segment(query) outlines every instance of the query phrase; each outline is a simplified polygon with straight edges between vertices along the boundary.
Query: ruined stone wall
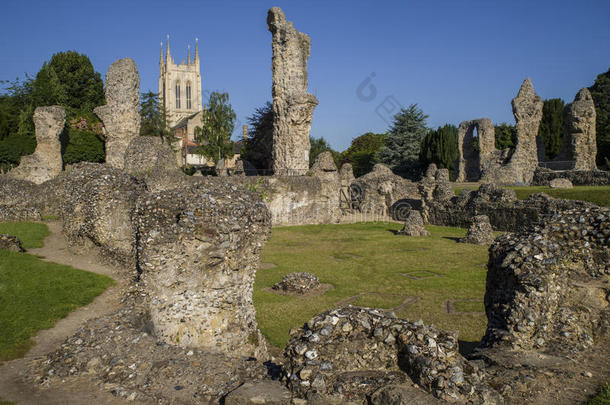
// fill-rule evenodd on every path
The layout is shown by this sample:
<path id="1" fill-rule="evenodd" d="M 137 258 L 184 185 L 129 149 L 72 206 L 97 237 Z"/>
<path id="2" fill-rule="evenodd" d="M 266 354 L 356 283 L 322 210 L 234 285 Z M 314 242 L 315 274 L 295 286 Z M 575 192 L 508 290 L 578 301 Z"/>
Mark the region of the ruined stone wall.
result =
<path id="1" fill-rule="evenodd" d="M 62 161 L 60 135 L 64 128 L 65 122 L 65 109 L 60 106 L 46 106 L 44 107 L 37 107 L 34 112 L 33 119 L 35 126 L 36 141 L 37 143 L 35 151 L 32 155 L 23 156 L 18 167 L 10 171 L 8 175 L 13 178 L 25 180 L 40 184 L 57 176 L 62 170 L 63 165 Z"/>
<path id="2" fill-rule="evenodd" d="M 476 181 L 480 179 L 482 171 L 490 166 L 491 162 L 495 160 L 494 156 L 496 152 L 495 145 L 495 131 L 493 123 L 488 118 L 482 118 L 460 123 L 458 130 L 458 158 L 456 163 L 457 167 L 457 182 Z M 477 129 L 479 150 L 474 150 L 474 130 Z"/>
<path id="3" fill-rule="evenodd" d="M 577 170 L 555 171 L 539 167 L 535 172 L 534 177 L 532 181 L 532 185 L 547 186 L 553 179 L 560 178 L 564 178 L 570 180 L 573 185 L 610 185 L 610 172 L 599 170 Z"/>
<path id="4" fill-rule="evenodd" d="M 563 112 L 564 118 L 564 133 L 562 149 L 555 160 L 560 161 L 573 161 L 573 169 L 581 171 L 596 170 L 596 157 L 597 153 L 596 134 L 596 112 L 594 103 L 588 88 L 583 88 L 577 94 L 573 102 L 566 105 Z"/>
<path id="5" fill-rule="evenodd" d="M 136 64 L 131 58 L 124 58 L 116 61 L 111 65 L 106 75 L 105 88 L 106 105 L 97 107 L 93 110 L 103 123 L 106 137 L 106 161 L 111 167 L 123 168 L 125 152 L 132 139 L 139 135 L 140 127 L 139 100 L 140 96 L 139 89 L 139 76 Z"/>
<path id="6" fill-rule="evenodd" d="M 303 175 L 309 168 L 309 156 L 310 144 L 309 137 L 313 111 L 318 103 L 317 99 L 311 94 L 307 93 L 308 80 L 307 71 L 307 62 L 310 51 L 310 38 L 305 34 L 297 31 L 291 22 L 287 21 L 285 15 L 279 7 L 274 7 L 269 10 L 267 20 L 268 28 L 272 35 L 272 43 L 273 57 L 272 61 L 273 81 L 272 89 L 273 101 L 273 134 L 272 167 L 274 173 L 278 175 Z"/>

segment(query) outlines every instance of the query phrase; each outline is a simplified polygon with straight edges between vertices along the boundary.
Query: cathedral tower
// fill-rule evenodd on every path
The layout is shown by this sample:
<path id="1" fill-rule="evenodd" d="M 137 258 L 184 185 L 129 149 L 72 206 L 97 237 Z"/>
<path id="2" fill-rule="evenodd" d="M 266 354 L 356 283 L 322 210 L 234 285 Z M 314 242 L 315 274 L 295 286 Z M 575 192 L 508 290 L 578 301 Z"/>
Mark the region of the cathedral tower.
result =
<path id="1" fill-rule="evenodd" d="M 196 39 L 195 52 L 194 60 L 191 60 L 190 45 L 187 54 L 187 60 L 176 65 L 170 53 L 169 35 L 168 34 L 165 57 L 163 55 L 163 44 L 161 43 L 159 86 L 159 101 L 160 105 L 165 107 L 168 114 L 168 124 L 170 128 L 174 126 L 182 119 L 202 111 L 202 85 L 200 71 L 200 61 L 198 47 L 198 39 Z"/>

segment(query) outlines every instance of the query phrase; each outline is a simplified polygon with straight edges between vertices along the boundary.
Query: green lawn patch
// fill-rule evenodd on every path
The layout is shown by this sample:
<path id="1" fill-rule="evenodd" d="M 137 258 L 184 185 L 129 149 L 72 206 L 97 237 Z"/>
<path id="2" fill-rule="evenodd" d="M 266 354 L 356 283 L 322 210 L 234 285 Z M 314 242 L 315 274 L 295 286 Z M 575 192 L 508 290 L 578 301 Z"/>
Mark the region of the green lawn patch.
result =
<path id="1" fill-rule="evenodd" d="M 575 186 L 571 189 L 552 189 L 547 186 L 511 186 L 506 188 L 515 189 L 518 199 L 525 199 L 531 195 L 531 194 L 543 192 L 555 198 L 577 200 L 591 202 L 600 206 L 610 206 L 610 186 Z M 458 195 L 464 190 L 473 188 L 454 187 L 455 194 Z"/>
<path id="2" fill-rule="evenodd" d="M 0 233 L 13 235 L 17 237 L 21 240 L 22 244 L 25 249 L 43 247 L 43 241 L 50 233 L 47 226 L 43 223 L 35 222 L 5 222 L 0 224 Z"/>
<path id="3" fill-rule="evenodd" d="M 75 309 L 89 303 L 115 281 L 108 277 L 80 270 L 67 266 L 43 261 L 30 254 L 0 250 L 0 362 L 23 356 L 32 345 L 31 337 L 39 330 L 51 327 L 59 320 Z M 46 225 L 38 223 L 1 223 L 0 232 L 10 233 L 19 237 L 26 247 L 42 246 L 42 240 L 48 233 Z"/>
<path id="4" fill-rule="evenodd" d="M 483 300 L 489 247 L 456 243 L 456 239 L 465 236 L 465 229 L 434 226 L 425 226 L 431 233 L 431 237 L 411 237 L 394 235 L 392 231 L 399 230 L 402 225 L 397 223 L 361 223 L 356 224 L 300 226 L 273 228 L 271 236 L 262 253 L 262 262 L 277 263 L 277 267 L 257 271 L 254 290 L 254 299 L 259 327 L 272 344 L 281 347 L 285 346 L 290 328 L 300 326 L 316 314 L 335 307 L 338 302 L 365 292 L 376 293 L 363 295 L 354 300 L 353 304 L 385 308 L 399 307 L 407 296 L 419 298 L 397 312 L 397 316 L 415 321 L 419 319 L 443 329 L 459 331 L 460 341 L 478 342 L 484 333 L 487 321 L 483 314 L 475 315 L 448 314 L 445 302 L 449 300 L 458 301 Z M 324 283 L 332 284 L 334 288 L 318 296 L 299 297 L 278 295 L 265 289 L 280 281 L 285 274 L 301 271 L 313 273 Z M 417 276 L 412 279 L 404 274 Z M 480 311 L 480 304 L 474 306 Z"/>

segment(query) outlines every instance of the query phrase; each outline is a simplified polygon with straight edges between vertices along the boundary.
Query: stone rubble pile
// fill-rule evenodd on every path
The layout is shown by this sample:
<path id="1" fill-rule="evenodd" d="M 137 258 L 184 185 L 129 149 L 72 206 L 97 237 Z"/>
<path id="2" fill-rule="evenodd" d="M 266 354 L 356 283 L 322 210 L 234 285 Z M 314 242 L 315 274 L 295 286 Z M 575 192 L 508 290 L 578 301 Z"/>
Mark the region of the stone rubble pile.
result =
<path id="1" fill-rule="evenodd" d="M 318 277 L 310 273 L 304 272 L 297 272 L 295 273 L 290 273 L 284 276 L 280 282 L 273 285 L 273 289 L 296 294 L 305 294 L 319 287 L 320 283 Z"/>
<path id="2" fill-rule="evenodd" d="M 492 243 L 495 238 L 492 227 L 489 221 L 489 218 L 485 215 L 478 215 L 472 218 L 472 222 L 469 228 L 465 237 L 459 240 L 460 243 L 465 243 L 483 245 L 488 245 Z"/>
<path id="3" fill-rule="evenodd" d="M 401 384 L 411 380 L 428 392 L 441 399 L 457 403 L 478 402 L 495 398 L 499 400 L 497 393 L 485 384 L 484 373 L 459 354 L 456 334 L 438 330 L 419 321 L 414 323 L 374 309 L 350 306 L 325 312 L 315 316 L 300 329 L 293 331 L 284 353 L 288 359 L 285 370 L 289 388 L 297 397 L 315 401 L 343 401 L 364 400 L 381 387 L 390 384 Z"/>
<path id="4" fill-rule="evenodd" d="M 569 189 L 573 188 L 573 184 L 572 183 L 569 179 L 561 178 L 555 178 L 549 182 L 549 186 L 550 188 L 559 189 Z"/>
<path id="5" fill-rule="evenodd" d="M 8 234 L 0 234 L 0 250 L 6 250 L 14 252 L 23 252 L 25 251 L 22 246 L 22 243 L 18 237 Z"/>
<path id="6" fill-rule="evenodd" d="M 610 209 L 593 206 L 577 207 L 560 210 L 523 232 L 506 234 L 496 239 L 490 249 L 485 301 L 488 324 L 483 342 L 484 346 L 505 345 L 513 349 L 552 350 L 556 352 L 584 351 L 594 343 L 595 336 L 608 330 L 610 326 L 610 306 L 608 300 L 608 284 L 610 280 Z"/>
<path id="7" fill-rule="evenodd" d="M 413 236 L 429 236 L 430 234 L 424 227 L 424 222 L 420 212 L 416 210 L 411 210 L 407 215 L 403 228 L 397 232 L 398 235 Z"/>

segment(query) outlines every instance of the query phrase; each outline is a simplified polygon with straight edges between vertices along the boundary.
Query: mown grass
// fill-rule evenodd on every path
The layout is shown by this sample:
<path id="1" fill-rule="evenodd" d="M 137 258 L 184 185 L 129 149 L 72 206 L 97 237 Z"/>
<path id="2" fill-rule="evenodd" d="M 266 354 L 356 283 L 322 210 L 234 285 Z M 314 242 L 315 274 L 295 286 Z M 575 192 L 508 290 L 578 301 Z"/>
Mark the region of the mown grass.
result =
<path id="1" fill-rule="evenodd" d="M 588 402 L 587 405 L 610 405 L 610 383 L 608 383 L 601 387 L 599 394 Z"/>
<path id="2" fill-rule="evenodd" d="M 290 327 L 300 326 L 314 315 L 334 307 L 340 301 L 363 292 L 376 293 L 362 296 L 352 304 L 394 309 L 404 301 L 404 296 L 416 296 L 418 300 L 395 314 L 413 320 L 421 319 L 440 328 L 459 331 L 459 339 L 470 343 L 479 341 L 485 331 L 486 319 L 485 314 L 459 315 L 446 313 L 445 300 L 465 301 L 469 309 L 473 307 L 479 312 L 483 305 L 488 247 L 456 243 L 457 238 L 464 237 L 465 229 L 434 226 L 425 227 L 431 232 L 431 237 L 411 237 L 394 235 L 393 231 L 399 230 L 402 224 L 388 223 L 362 223 L 345 225 L 317 225 L 274 228 L 262 254 L 262 261 L 275 263 L 277 267 L 258 271 L 255 282 L 254 299 L 260 329 L 273 345 L 280 347 L 285 345 Z M 297 297 L 277 295 L 264 289 L 279 281 L 286 273 L 305 271 L 317 275 L 322 283 L 332 284 L 335 288 L 316 297 Z M 416 278 L 404 277 L 403 272 Z"/>
<path id="3" fill-rule="evenodd" d="M 25 249 L 43 247 L 43 241 L 50 233 L 47 226 L 43 223 L 31 222 L 5 222 L 0 224 L 0 234 L 9 234 L 17 237 L 21 240 L 22 244 Z"/>
<path id="4" fill-rule="evenodd" d="M 39 330 L 52 327 L 56 321 L 64 317 L 70 312 L 79 307 L 87 304 L 114 282 L 111 278 L 77 269 L 68 266 L 45 262 L 30 254 L 0 250 L 0 362 L 23 356 L 33 343 L 31 338 Z M 19 236 L 26 248 L 42 246 L 42 242 L 48 231 L 46 225 L 38 223 L 0 223 L 0 231 Z"/>
<path id="5" fill-rule="evenodd" d="M 552 189 L 547 186 L 510 186 L 505 188 L 515 189 L 518 199 L 525 199 L 532 194 L 544 192 L 554 198 L 558 198 L 576 200 L 591 202 L 597 205 L 604 206 L 610 206 L 610 186 L 575 186 L 571 189 Z M 463 187 L 454 187 L 455 194 L 458 195 L 465 189 L 475 189 L 477 188 Z"/>

